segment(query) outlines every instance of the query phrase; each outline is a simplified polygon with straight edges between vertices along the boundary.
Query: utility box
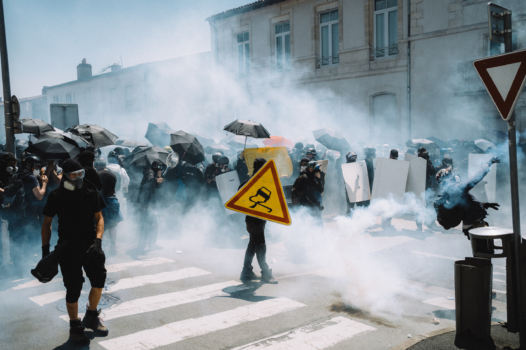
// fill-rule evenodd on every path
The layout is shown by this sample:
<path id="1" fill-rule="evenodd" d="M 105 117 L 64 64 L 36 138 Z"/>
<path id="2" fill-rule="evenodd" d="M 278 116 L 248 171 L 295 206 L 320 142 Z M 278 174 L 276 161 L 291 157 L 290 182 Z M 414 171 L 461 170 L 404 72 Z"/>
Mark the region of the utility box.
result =
<path id="1" fill-rule="evenodd" d="M 491 260 L 483 258 L 468 258 L 464 260 L 455 262 L 455 294 L 456 326 L 457 336 L 468 336 L 483 340 L 491 337 L 491 319 L 492 297 L 492 265 Z"/>
<path id="2" fill-rule="evenodd" d="M 79 123 L 78 104 L 50 104 L 50 113 L 51 125 L 61 130 L 65 130 L 73 126 L 81 124 Z"/>

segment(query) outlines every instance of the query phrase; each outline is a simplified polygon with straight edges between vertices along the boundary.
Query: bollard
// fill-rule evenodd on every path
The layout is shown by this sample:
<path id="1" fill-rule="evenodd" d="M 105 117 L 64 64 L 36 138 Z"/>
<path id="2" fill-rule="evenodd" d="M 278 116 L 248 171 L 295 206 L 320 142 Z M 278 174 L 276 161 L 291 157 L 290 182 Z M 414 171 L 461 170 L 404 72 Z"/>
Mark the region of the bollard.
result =
<path id="1" fill-rule="evenodd" d="M 468 336 L 480 339 L 490 338 L 491 330 L 492 285 L 492 267 L 491 260 L 482 258 L 466 258 L 464 261 L 455 261 L 455 295 L 456 317 L 456 328 L 457 336 Z"/>

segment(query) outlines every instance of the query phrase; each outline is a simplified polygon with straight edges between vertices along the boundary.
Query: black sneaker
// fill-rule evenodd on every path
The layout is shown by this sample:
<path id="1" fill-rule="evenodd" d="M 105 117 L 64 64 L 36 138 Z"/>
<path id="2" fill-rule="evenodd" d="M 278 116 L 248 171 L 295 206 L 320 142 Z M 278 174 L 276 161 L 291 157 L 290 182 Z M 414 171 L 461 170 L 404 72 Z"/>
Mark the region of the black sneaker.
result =
<path id="1" fill-rule="evenodd" d="M 70 321 L 70 339 L 74 342 L 78 344 L 87 344 L 89 341 L 87 337 L 84 332 L 84 328 L 82 324 L 80 319 Z"/>
<path id="2" fill-rule="evenodd" d="M 248 272 L 250 273 L 242 273 L 240 277 L 240 280 L 243 281 L 248 281 L 257 280 L 261 279 L 261 277 L 257 275 L 252 271 Z"/>
<path id="3" fill-rule="evenodd" d="M 99 316 L 101 312 L 101 310 L 92 311 L 87 308 L 86 313 L 82 321 L 82 325 L 86 328 L 88 328 L 99 334 L 104 336 L 108 335 L 109 332 L 106 326 L 102 323 L 102 319 Z"/>
<path id="4" fill-rule="evenodd" d="M 271 268 L 268 272 L 263 272 L 262 274 L 261 281 L 265 283 L 272 284 L 278 284 L 278 281 L 273 277 Z"/>

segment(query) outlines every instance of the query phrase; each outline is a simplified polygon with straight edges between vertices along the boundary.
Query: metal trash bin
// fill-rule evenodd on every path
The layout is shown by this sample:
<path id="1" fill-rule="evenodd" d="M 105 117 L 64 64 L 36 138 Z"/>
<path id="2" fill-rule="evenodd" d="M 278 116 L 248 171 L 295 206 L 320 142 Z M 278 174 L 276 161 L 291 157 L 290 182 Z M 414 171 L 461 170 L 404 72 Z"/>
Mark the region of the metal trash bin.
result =
<path id="1" fill-rule="evenodd" d="M 492 287 L 492 265 L 491 260 L 483 258 L 468 258 L 464 260 L 455 262 L 455 298 L 456 320 L 456 328 L 457 336 L 469 336 L 481 339 L 485 339 L 490 336 L 491 330 Z"/>
<path id="2" fill-rule="evenodd" d="M 487 258 L 509 258 L 511 253 L 513 252 L 509 251 L 510 246 L 508 242 L 513 240 L 513 230 L 495 227 L 484 227 L 473 229 L 469 231 L 473 255 L 474 257 Z M 502 246 L 495 246 L 495 239 L 502 239 Z M 495 249 L 503 251 L 495 254 Z"/>

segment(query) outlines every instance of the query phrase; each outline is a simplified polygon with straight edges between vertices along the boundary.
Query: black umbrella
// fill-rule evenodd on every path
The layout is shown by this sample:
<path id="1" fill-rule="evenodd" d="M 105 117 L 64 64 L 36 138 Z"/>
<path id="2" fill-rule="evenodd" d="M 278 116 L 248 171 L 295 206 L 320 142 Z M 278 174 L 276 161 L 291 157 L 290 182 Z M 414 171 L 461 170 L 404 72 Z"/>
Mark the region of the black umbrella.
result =
<path id="1" fill-rule="evenodd" d="M 98 148 L 106 146 L 114 145 L 116 140 L 119 138 L 108 130 L 102 127 L 97 125 L 84 124 L 82 125 L 73 126 L 65 131 L 79 136 L 85 139 L 91 143 L 94 147 Z"/>
<path id="2" fill-rule="evenodd" d="M 253 122 L 251 121 L 237 120 L 225 126 L 224 130 L 232 133 L 236 135 L 239 135 L 247 137 L 258 138 L 269 138 L 270 136 L 269 132 L 259 123 Z"/>
<path id="3" fill-rule="evenodd" d="M 146 147 L 148 146 L 144 143 L 139 142 L 134 140 L 128 139 L 118 139 L 115 144 L 123 147 L 134 148 L 141 146 Z"/>
<path id="4" fill-rule="evenodd" d="M 328 128 L 324 128 L 317 130 L 313 131 L 313 133 L 315 140 L 327 148 L 331 150 L 340 151 L 346 151 L 352 149 L 348 142 L 342 134 L 332 129 Z"/>
<path id="5" fill-rule="evenodd" d="M 170 144 L 170 134 L 175 133 L 175 130 L 172 130 L 167 124 L 163 122 L 157 123 L 149 123 L 145 138 L 154 145 L 162 147 L 166 146 Z"/>
<path id="6" fill-rule="evenodd" d="M 167 163 L 167 158 L 170 153 L 163 149 L 158 146 L 152 146 L 148 147 L 138 147 L 126 158 L 127 166 L 133 165 L 144 168 L 146 167 L 150 167 L 155 160 L 159 160 L 166 165 Z"/>
<path id="7" fill-rule="evenodd" d="M 75 146 L 80 147 L 84 147 L 93 146 L 85 140 L 79 136 L 65 132 L 59 131 L 49 131 L 44 133 L 40 135 L 30 135 L 29 139 L 32 143 L 42 139 L 61 139 Z"/>
<path id="8" fill-rule="evenodd" d="M 23 133 L 26 133 L 39 135 L 47 131 L 54 131 L 55 129 L 49 124 L 39 119 L 20 119 L 19 121 L 21 124 Z"/>
<path id="9" fill-rule="evenodd" d="M 38 140 L 28 147 L 25 151 L 29 153 L 35 154 L 45 161 L 60 160 L 64 160 L 76 157 L 80 152 L 79 148 L 71 143 L 59 138 L 45 138 Z"/>
<path id="10" fill-rule="evenodd" d="M 203 146 L 201 144 L 196 138 L 196 137 L 181 130 L 171 134 L 170 146 L 174 152 L 178 153 L 181 160 L 191 164 L 195 165 L 204 161 L 205 159 Z"/>
<path id="11" fill-rule="evenodd" d="M 208 146 L 205 149 L 205 153 L 208 154 L 213 154 L 217 152 L 222 152 L 223 154 L 232 152 L 232 148 L 226 145 L 218 144 L 214 144 L 216 145 Z"/>

